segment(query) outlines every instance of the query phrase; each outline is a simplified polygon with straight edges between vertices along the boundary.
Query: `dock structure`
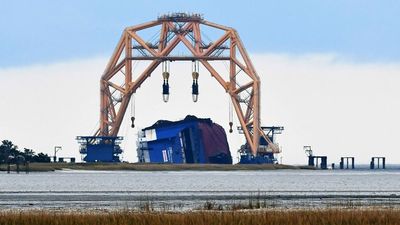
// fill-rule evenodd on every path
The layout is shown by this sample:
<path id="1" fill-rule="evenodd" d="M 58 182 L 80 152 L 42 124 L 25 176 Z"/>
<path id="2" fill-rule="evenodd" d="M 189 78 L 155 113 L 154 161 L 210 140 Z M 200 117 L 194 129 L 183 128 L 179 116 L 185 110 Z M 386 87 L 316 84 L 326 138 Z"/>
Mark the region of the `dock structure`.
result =
<path id="1" fill-rule="evenodd" d="M 69 163 L 75 163 L 76 161 L 75 157 L 59 157 L 58 160 L 59 163 L 63 163 L 69 161 Z"/>
<path id="2" fill-rule="evenodd" d="M 322 169 L 327 169 L 327 156 L 314 156 L 310 155 L 308 161 L 308 165 L 311 166 Z M 319 162 L 320 160 L 320 164 Z"/>
<path id="3" fill-rule="evenodd" d="M 327 156 L 317 156 L 313 155 L 313 151 L 311 147 L 312 146 L 303 146 L 303 149 L 308 157 L 308 166 L 310 166 L 322 169 L 327 169 Z M 319 164 L 319 160 L 321 161 Z"/>
<path id="4" fill-rule="evenodd" d="M 340 169 L 355 169 L 355 158 L 353 157 L 341 157 L 340 164 Z M 350 168 L 349 166 L 349 159 L 351 163 Z"/>
<path id="5" fill-rule="evenodd" d="M 15 165 L 15 172 L 19 174 L 21 170 L 21 165 L 25 166 L 24 167 L 25 173 L 29 174 L 28 173 L 30 172 L 29 161 L 25 160 L 26 159 L 22 156 L 17 156 L 16 158 L 17 160 L 13 162 L 12 163 L 9 159 L 7 162 L 7 169 L 6 169 L 8 174 L 10 174 L 12 170 L 11 167 Z"/>
<path id="6" fill-rule="evenodd" d="M 370 169 L 385 169 L 386 167 L 386 158 L 384 157 L 372 157 L 371 160 L 370 165 Z M 375 166 L 375 161 L 377 161 L 377 166 Z"/>

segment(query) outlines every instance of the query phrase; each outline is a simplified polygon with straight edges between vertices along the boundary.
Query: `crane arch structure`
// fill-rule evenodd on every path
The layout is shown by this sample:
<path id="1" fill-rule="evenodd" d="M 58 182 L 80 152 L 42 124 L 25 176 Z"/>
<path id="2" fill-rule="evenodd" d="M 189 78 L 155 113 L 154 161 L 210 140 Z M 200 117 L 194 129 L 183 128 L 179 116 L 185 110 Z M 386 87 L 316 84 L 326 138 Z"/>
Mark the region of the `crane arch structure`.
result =
<path id="1" fill-rule="evenodd" d="M 260 79 L 236 30 L 232 28 L 207 21 L 199 14 L 176 13 L 159 16 L 157 20 L 134 26 L 128 27 L 124 30 L 112 56 L 101 78 L 100 121 L 100 126 L 94 136 L 101 137 L 117 137 L 124 116 L 130 101 L 131 96 L 161 63 L 176 61 L 192 61 L 202 65 L 221 86 L 230 97 L 235 112 L 240 123 L 240 128 L 246 139 L 249 152 L 254 156 L 261 151 L 266 151 L 278 153 L 279 149 L 267 136 L 260 125 Z M 229 74 L 223 74 L 212 64 L 216 61 L 226 61 L 229 65 Z M 155 29 L 159 32 L 153 41 L 147 41 L 140 35 L 150 29 Z M 132 70 L 133 64 L 138 61 L 148 61 L 147 66 L 142 71 L 133 73 Z M 218 31 L 221 35 L 216 40 L 207 41 L 203 29 L 210 31 Z M 183 44 L 188 51 L 187 55 L 174 55 L 174 49 L 178 46 Z M 268 142 L 269 149 L 262 149 L 259 142 L 262 137 Z"/>

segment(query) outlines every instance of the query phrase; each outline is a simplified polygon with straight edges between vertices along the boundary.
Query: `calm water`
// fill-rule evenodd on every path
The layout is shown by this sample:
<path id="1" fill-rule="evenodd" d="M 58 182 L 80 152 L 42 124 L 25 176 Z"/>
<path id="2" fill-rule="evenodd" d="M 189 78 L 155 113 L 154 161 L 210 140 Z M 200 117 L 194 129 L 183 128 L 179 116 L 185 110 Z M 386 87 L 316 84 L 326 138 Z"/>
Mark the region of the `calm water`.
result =
<path id="1" fill-rule="evenodd" d="M 139 209 L 149 203 L 154 209 L 180 210 L 201 208 L 207 202 L 224 205 L 247 203 L 251 200 L 260 201 L 268 207 L 280 207 L 287 208 L 310 207 L 363 206 L 400 207 L 400 170 L 373 171 L 367 170 L 339 171 L 280 170 L 278 171 L 217 171 L 213 172 L 197 171 L 163 172 L 111 171 L 64 171 L 40 173 L 20 174 L 12 174 L 0 173 L 0 210 L 17 209 L 44 209 L 61 210 L 66 209 L 73 210 L 90 209 L 94 210 Z"/>

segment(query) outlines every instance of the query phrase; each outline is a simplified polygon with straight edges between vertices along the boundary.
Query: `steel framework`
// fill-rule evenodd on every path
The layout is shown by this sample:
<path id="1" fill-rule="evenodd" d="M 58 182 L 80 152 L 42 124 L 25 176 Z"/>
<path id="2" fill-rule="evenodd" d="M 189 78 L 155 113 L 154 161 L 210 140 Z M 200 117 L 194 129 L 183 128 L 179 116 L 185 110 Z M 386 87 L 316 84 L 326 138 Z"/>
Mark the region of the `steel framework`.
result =
<path id="1" fill-rule="evenodd" d="M 260 126 L 260 80 L 241 40 L 236 30 L 204 20 L 202 16 L 198 14 L 175 13 L 160 16 L 154 21 L 126 28 L 123 32 L 115 50 L 101 78 L 100 126 L 94 136 L 117 136 L 125 113 L 132 95 L 161 63 L 166 62 L 186 60 L 200 62 L 210 73 L 229 95 L 236 113 L 251 153 L 256 156 L 259 151 L 271 151 L 275 153 L 279 153 L 279 148 L 269 139 Z M 152 28 L 159 28 L 159 34 L 155 41 L 147 42 L 140 36 L 139 32 Z M 202 33 L 202 29 L 218 30 L 222 35 L 216 40 L 206 43 Z M 224 79 L 223 75 L 212 65 L 212 61 L 225 61 L 229 63 L 229 74 L 224 75 L 229 78 Z M 143 71 L 133 74 L 132 69 L 132 64 L 140 59 L 151 62 Z M 184 56 L 172 54 L 173 50 L 181 43 L 185 46 L 190 54 Z M 270 145 L 268 150 L 259 148 L 260 137 L 264 137 Z M 118 74 L 122 74 L 122 78 L 117 81 L 112 80 Z"/>

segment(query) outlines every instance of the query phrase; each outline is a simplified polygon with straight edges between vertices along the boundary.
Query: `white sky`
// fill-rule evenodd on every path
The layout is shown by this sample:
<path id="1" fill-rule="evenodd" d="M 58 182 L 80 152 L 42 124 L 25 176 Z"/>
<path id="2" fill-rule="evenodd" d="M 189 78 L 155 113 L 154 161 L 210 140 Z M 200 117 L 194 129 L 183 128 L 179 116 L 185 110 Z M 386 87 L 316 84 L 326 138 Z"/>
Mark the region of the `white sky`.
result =
<path id="1" fill-rule="evenodd" d="M 306 164 L 306 157 L 303 151 L 303 145 L 312 145 L 315 154 L 328 155 L 328 162 L 338 162 L 340 156 L 356 156 L 356 163 L 368 163 L 371 156 L 387 156 L 387 163 L 400 163 L 400 154 L 398 144 L 400 117 L 400 64 L 368 63 L 354 63 L 349 59 L 333 55 L 298 55 L 250 54 L 253 62 L 261 78 L 262 86 L 261 108 L 263 125 L 283 125 L 285 130 L 278 140 L 283 149 L 283 162 L 289 164 Z M 10 139 L 21 148 L 25 147 L 52 155 L 54 146 L 62 146 L 63 150 L 58 155 L 80 157 L 75 137 L 79 135 L 92 135 L 98 125 L 99 113 L 99 80 L 109 57 L 99 57 L 88 59 L 25 67 L 0 70 L 1 95 L 0 126 L 0 139 Z M 178 62 L 171 63 L 170 102 L 164 103 L 161 96 L 161 73 L 158 68 L 149 80 L 143 84 L 136 95 L 136 127 L 142 128 L 151 125 L 159 119 L 181 119 L 190 114 L 200 117 L 208 117 L 228 129 L 228 97 L 206 70 L 201 67 L 199 82 L 200 88 L 199 103 L 193 103 L 191 99 L 191 64 Z M 137 129 L 131 129 L 129 121 L 125 120 L 119 133 L 126 138 L 122 145 L 125 151 L 123 160 L 136 161 L 136 139 Z M 233 157 L 244 138 L 236 133 L 227 133 Z M 130 115 L 130 108 L 126 120 Z M 233 123 L 238 126 L 237 120 Z"/>

